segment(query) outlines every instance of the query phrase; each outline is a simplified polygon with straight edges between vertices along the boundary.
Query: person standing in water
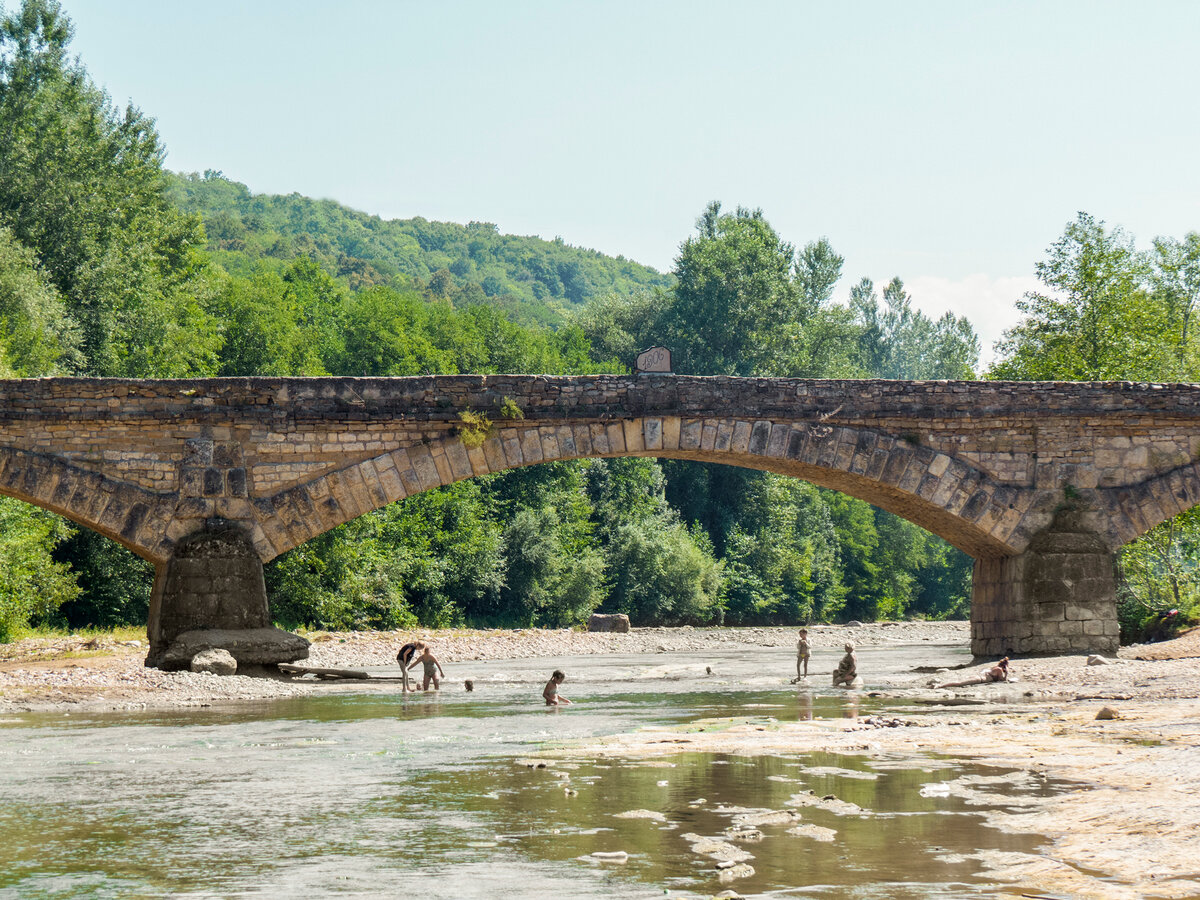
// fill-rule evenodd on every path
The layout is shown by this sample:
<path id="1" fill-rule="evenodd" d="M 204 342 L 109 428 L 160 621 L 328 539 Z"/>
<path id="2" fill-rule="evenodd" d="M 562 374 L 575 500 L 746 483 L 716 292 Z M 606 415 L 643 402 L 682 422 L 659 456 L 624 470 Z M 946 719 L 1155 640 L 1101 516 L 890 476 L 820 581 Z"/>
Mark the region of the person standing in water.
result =
<path id="1" fill-rule="evenodd" d="M 422 653 L 412 663 L 409 668 L 414 668 L 419 662 L 424 666 L 422 691 L 428 691 L 431 680 L 435 690 L 440 690 L 439 674 L 444 678 L 444 672 L 437 659 L 433 655 L 428 645 L 423 645 Z"/>
<path id="2" fill-rule="evenodd" d="M 416 641 L 407 643 L 401 647 L 397 655 L 397 660 L 402 670 L 402 681 L 403 685 L 402 692 L 406 693 L 410 691 L 408 670 L 411 663 L 415 656 L 419 655 L 425 647 L 424 641 Z"/>
<path id="3" fill-rule="evenodd" d="M 792 683 L 797 683 L 803 678 L 807 678 L 808 672 L 807 670 L 811 652 L 810 645 L 806 628 L 801 628 L 799 632 L 799 637 L 797 643 L 797 659 L 796 664 L 797 676 Z"/>
<path id="4" fill-rule="evenodd" d="M 832 682 L 834 686 L 851 686 L 857 677 L 857 661 L 854 644 L 847 641 L 844 645 L 845 654 L 833 673 Z"/>
<path id="5" fill-rule="evenodd" d="M 565 674 L 560 670 L 555 670 L 545 686 L 543 692 L 543 696 L 547 706 L 570 705 L 571 701 L 563 695 L 558 692 L 559 687 L 565 679 Z"/>

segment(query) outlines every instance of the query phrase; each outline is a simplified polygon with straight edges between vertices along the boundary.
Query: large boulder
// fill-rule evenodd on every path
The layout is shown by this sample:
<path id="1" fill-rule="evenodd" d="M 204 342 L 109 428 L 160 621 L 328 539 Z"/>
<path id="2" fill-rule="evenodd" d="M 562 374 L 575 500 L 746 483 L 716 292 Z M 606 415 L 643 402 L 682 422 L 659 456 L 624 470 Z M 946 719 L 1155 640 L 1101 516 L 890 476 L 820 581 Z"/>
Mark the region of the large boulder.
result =
<path id="1" fill-rule="evenodd" d="M 590 632 L 610 632 L 627 633 L 631 630 L 628 616 L 624 614 L 596 614 L 591 615 L 586 629 Z"/>
<path id="2" fill-rule="evenodd" d="M 267 665 L 307 658 L 310 644 L 306 639 L 274 627 L 247 629 L 209 629 L 188 631 L 178 635 L 171 641 L 157 661 L 157 667 L 168 671 L 189 669 L 193 657 L 202 652 L 211 649 L 224 649 L 235 659 L 239 667 L 250 665 Z"/>
<path id="3" fill-rule="evenodd" d="M 236 674 L 237 668 L 237 661 L 228 651 L 218 648 L 213 648 L 199 652 L 191 659 L 189 667 L 192 672 L 200 673 L 205 672 L 222 676 Z"/>

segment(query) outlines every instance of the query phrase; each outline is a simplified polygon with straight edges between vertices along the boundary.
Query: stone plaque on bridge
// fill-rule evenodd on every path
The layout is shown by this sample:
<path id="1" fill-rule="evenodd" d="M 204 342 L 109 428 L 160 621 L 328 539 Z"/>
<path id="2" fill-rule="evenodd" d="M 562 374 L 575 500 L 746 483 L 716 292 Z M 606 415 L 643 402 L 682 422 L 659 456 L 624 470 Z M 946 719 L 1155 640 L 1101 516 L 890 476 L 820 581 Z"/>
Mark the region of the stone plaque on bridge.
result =
<path id="1" fill-rule="evenodd" d="M 656 346 L 641 352 L 636 358 L 635 373 L 672 373 L 671 353 L 666 347 Z"/>

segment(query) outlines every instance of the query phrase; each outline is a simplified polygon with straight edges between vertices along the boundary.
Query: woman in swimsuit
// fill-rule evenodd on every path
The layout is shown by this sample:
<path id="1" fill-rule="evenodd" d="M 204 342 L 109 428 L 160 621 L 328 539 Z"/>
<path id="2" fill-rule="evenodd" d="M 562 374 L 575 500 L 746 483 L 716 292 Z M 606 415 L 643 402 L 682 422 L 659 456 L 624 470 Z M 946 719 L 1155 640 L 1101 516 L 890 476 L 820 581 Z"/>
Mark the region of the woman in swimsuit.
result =
<path id="1" fill-rule="evenodd" d="M 439 674 L 444 678 L 444 672 L 436 658 L 432 654 L 428 645 L 424 645 L 421 655 L 415 659 L 409 667 L 414 668 L 419 662 L 424 666 L 422 690 L 428 691 L 431 680 L 435 690 L 440 690 Z"/>
<path id="2" fill-rule="evenodd" d="M 545 686 L 543 696 L 547 706 L 569 705 L 571 701 L 563 695 L 558 692 L 558 688 L 565 679 L 565 674 L 560 670 L 555 670 Z"/>
<path id="3" fill-rule="evenodd" d="M 996 682 L 1007 682 L 1009 678 L 1009 657 L 1004 657 L 996 664 L 975 677 L 955 682 L 949 682 L 937 685 L 938 689 L 966 686 Z"/>
<path id="4" fill-rule="evenodd" d="M 397 655 L 397 661 L 400 665 L 402 670 L 403 692 L 410 692 L 409 682 L 408 669 L 414 657 L 420 653 L 426 646 L 422 641 L 416 641 L 405 644 L 401 647 Z"/>

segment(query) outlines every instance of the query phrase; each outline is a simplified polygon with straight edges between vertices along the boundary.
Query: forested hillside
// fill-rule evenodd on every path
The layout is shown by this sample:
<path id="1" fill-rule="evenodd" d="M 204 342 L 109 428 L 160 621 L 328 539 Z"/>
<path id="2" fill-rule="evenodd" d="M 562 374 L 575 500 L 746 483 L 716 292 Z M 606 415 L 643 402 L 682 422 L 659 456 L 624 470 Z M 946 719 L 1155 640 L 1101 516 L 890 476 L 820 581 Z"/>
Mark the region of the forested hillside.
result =
<path id="1" fill-rule="evenodd" d="M 71 24 L 52 0 L 29 0 L 0 19 L 0 374 L 22 376 L 403 375 L 468 372 L 584 373 L 621 371 L 651 342 L 672 347 L 678 373 L 915 379 L 975 377 L 980 344 L 968 320 L 948 314 L 934 321 L 916 309 L 901 280 L 854 282 L 846 304 L 833 300 L 844 262 L 824 237 L 796 246 L 777 234 L 761 211 L 708 205 L 691 230 L 682 222 L 679 256 L 669 275 L 554 241 L 499 235 L 494 226 L 384 220 L 299 196 L 258 196 L 218 175 L 176 176 L 166 172 L 154 122 L 134 107 L 116 108 L 69 52 Z M 972 560 L 921 529 L 855 499 L 780 476 L 713 465 L 628 458 L 555 463 L 483 477 L 415 496 L 341 526 L 274 561 L 266 570 L 273 612 L 281 624 L 341 628 L 421 624 L 571 625 L 596 610 L 628 612 L 636 624 L 797 623 L 854 618 L 965 615 Z M 1160 240 L 1151 256 L 1086 217 L 1073 224 L 1038 270 L 1049 291 L 1024 300 L 1027 319 L 1010 334 L 996 372 L 1012 378 L 1183 377 L 1197 372 L 1192 310 L 1200 293 L 1200 239 Z M 106 625 L 145 622 L 151 581 L 150 567 L 117 545 L 41 510 L 0 498 L 0 640 L 29 624 Z M 1126 606 L 1139 612 L 1192 601 L 1198 529 L 1183 515 L 1127 551 Z"/>
<path id="2" fill-rule="evenodd" d="M 466 225 L 415 218 L 391 221 L 353 210 L 331 200 L 316 200 L 298 195 L 252 194 L 245 185 L 224 178 L 211 170 L 202 174 L 171 175 L 169 197 L 180 210 L 204 219 L 211 259 L 234 275 L 249 275 L 264 265 L 278 269 L 295 257 L 309 258 L 354 290 L 380 285 L 414 284 L 457 303 L 491 302 L 519 320 L 558 324 L 561 311 L 605 292 L 625 293 L 644 287 L 669 287 L 671 277 L 622 257 L 615 258 L 555 240 L 501 234 L 492 223 L 472 222 Z"/>

